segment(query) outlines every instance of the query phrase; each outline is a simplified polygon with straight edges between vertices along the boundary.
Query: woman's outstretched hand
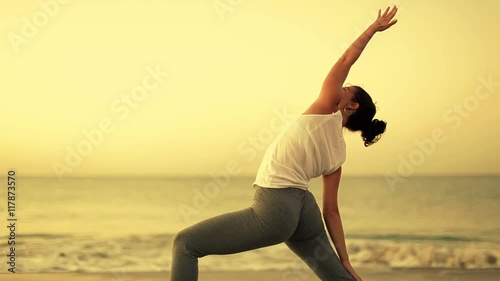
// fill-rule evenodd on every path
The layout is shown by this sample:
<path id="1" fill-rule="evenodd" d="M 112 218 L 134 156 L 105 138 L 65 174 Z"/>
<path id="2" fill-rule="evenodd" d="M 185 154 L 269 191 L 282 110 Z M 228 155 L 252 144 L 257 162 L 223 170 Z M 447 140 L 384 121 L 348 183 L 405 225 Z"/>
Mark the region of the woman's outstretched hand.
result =
<path id="1" fill-rule="evenodd" d="M 381 11 L 379 8 L 378 17 L 376 21 L 371 25 L 374 26 L 375 30 L 379 32 L 383 31 L 389 28 L 396 23 L 397 23 L 397 19 L 393 19 L 398 9 L 394 5 L 391 11 L 389 6 L 387 8 L 382 16 Z"/>
<path id="2" fill-rule="evenodd" d="M 343 267 L 347 270 L 346 271 L 354 277 L 356 281 L 363 281 L 360 276 L 356 273 L 349 261 L 345 262 L 342 262 Z"/>

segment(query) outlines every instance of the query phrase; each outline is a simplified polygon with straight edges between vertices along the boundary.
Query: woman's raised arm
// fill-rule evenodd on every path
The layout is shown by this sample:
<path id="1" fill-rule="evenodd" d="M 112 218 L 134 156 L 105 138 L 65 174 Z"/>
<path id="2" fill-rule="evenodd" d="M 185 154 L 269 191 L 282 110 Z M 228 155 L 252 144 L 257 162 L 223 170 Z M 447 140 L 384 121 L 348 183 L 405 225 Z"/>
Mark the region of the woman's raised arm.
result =
<path id="1" fill-rule="evenodd" d="M 342 88 L 351 67 L 358 59 L 368 43 L 375 33 L 386 30 L 397 22 L 397 20 L 393 19 L 397 11 L 397 7 L 395 6 L 390 10 L 389 6 L 382 15 L 380 9 L 375 22 L 366 29 L 349 47 L 334 65 L 328 74 L 323 83 L 321 91 L 317 101 L 315 102 L 317 106 L 324 108 L 332 108 L 332 111 L 336 111 L 341 99 Z"/>

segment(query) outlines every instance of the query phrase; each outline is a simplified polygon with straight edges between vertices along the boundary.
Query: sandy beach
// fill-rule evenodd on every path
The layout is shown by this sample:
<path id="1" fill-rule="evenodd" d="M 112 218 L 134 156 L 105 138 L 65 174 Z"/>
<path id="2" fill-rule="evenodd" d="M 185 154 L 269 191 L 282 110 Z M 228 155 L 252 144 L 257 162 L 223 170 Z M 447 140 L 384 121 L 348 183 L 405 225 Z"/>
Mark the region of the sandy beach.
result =
<path id="1" fill-rule="evenodd" d="M 463 270 L 441 269 L 395 269 L 383 272 L 363 269 L 359 269 L 360 276 L 366 281 L 425 281 L 477 281 L 492 281 L 500 280 L 500 270 Z M 150 273 L 58 273 L 36 274 L 4 274 L 0 275 L 0 279 L 14 281 L 165 281 L 169 280 L 169 272 L 152 272 Z M 292 274 L 281 271 L 235 271 L 233 272 L 200 272 L 200 276 L 199 280 L 210 281 L 238 281 L 271 280 L 292 281 L 319 280 L 308 271 L 294 271 Z"/>

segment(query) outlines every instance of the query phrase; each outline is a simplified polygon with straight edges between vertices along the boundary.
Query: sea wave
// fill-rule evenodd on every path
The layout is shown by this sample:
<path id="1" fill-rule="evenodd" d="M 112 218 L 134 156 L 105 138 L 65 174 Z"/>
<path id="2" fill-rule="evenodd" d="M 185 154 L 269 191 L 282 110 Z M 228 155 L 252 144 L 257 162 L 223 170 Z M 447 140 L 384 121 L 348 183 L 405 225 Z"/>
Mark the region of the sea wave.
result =
<path id="1" fill-rule="evenodd" d="M 388 241 L 384 243 L 371 240 L 357 240 L 347 241 L 348 252 L 352 263 L 361 266 L 373 266 L 378 265 L 393 268 L 456 268 L 467 269 L 490 268 L 499 268 L 500 247 L 496 244 L 475 241 L 470 243 L 468 240 L 458 240 L 462 243 L 438 243 L 434 240 L 431 242 L 406 242 Z M 450 240 L 456 242 L 457 240 Z"/>
<path id="2" fill-rule="evenodd" d="M 16 243 L 16 256 L 18 257 L 17 272 L 26 273 L 59 272 L 156 272 L 169 270 L 171 259 L 171 242 L 173 237 L 171 233 L 150 235 L 131 235 L 120 237 L 100 237 L 69 235 L 40 234 L 36 234 L 20 236 Z M 416 237 L 391 235 L 351 235 L 345 239 L 351 262 L 354 267 L 413 268 L 460 268 L 464 269 L 499 268 L 500 244 L 445 236 L 436 239 L 427 239 L 423 236 Z M 279 270 L 290 271 L 305 266 L 303 262 L 290 251 L 284 244 L 274 246 L 228 256 L 209 256 L 201 259 L 199 265 L 201 270 L 213 271 L 224 270 Z"/>

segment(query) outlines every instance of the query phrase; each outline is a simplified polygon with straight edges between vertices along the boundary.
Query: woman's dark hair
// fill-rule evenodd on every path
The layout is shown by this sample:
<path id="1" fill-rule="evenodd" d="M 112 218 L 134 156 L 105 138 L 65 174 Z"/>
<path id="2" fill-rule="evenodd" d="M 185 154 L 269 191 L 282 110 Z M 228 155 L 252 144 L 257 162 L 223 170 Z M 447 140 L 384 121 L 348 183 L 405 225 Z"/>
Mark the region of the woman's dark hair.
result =
<path id="1" fill-rule="evenodd" d="M 359 108 L 350 115 L 345 126 L 349 131 L 361 131 L 361 136 L 364 142 L 365 147 L 372 145 L 380 139 L 382 133 L 384 133 L 386 128 L 386 122 L 374 118 L 376 112 L 376 108 L 369 94 L 365 90 L 358 86 L 350 86 L 354 88 L 354 94 L 352 101 L 359 104 Z"/>

